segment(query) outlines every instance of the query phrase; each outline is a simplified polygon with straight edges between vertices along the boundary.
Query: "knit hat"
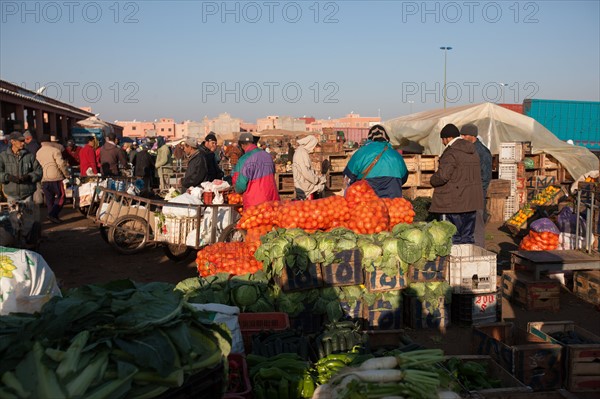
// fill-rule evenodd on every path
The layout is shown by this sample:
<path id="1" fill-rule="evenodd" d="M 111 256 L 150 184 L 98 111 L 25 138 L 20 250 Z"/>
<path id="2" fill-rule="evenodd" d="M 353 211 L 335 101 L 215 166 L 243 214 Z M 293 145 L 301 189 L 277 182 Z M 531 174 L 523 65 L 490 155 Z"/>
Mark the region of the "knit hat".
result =
<path id="1" fill-rule="evenodd" d="M 245 132 L 240 135 L 238 141 L 241 143 L 252 143 L 254 142 L 254 138 L 252 134 L 250 133 Z"/>
<path id="2" fill-rule="evenodd" d="M 189 137 L 185 139 L 184 143 L 189 146 L 193 148 L 198 148 L 198 143 L 196 138 L 192 137 Z"/>
<path id="3" fill-rule="evenodd" d="M 465 135 L 477 137 L 478 135 L 478 129 L 476 125 L 472 124 L 467 124 L 463 126 L 462 126 L 460 130 L 460 135 Z"/>
<path id="4" fill-rule="evenodd" d="M 23 133 L 23 137 L 26 138 L 33 137 L 31 133 L 29 131 L 26 131 Z"/>
<path id="5" fill-rule="evenodd" d="M 384 127 L 380 125 L 375 125 L 370 128 L 368 135 L 368 139 L 372 141 L 384 141 L 389 142 L 389 137 Z"/>
<path id="6" fill-rule="evenodd" d="M 210 132 L 205 138 L 205 140 L 206 142 L 211 141 L 217 142 L 217 138 L 215 134 L 212 132 Z"/>
<path id="7" fill-rule="evenodd" d="M 459 129 L 453 124 L 446 124 L 442 129 L 440 133 L 440 137 L 443 138 L 454 138 L 459 136 L 460 134 Z"/>

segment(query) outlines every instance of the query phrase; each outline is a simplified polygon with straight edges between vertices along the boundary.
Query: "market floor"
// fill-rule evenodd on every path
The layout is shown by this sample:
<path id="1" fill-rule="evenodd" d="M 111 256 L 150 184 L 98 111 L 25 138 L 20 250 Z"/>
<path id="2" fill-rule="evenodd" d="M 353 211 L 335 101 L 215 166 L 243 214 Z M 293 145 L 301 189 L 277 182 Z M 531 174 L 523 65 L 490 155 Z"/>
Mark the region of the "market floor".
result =
<path id="1" fill-rule="evenodd" d="M 58 226 L 43 218 L 43 239 L 39 251 L 56 274 L 62 288 L 71 288 L 86 284 L 103 282 L 126 278 L 141 282 L 160 281 L 176 283 L 186 278 L 197 276 L 194 257 L 190 256 L 185 262 L 177 263 L 171 261 L 163 253 L 162 248 L 149 248 L 138 254 L 129 256 L 117 254 L 101 237 L 97 226 L 90 220 L 72 208 L 64 208 L 61 218 L 65 221 Z M 569 320 L 599 336 L 600 334 L 600 313 L 596 307 L 579 299 L 564 287 L 561 291 L 560 311 L 555 313 L 547 312 L 529 312 L 504 300 L 502 302 L 502 314 L 505 321 L 511 321 L 521 328 L 526 328 L 527 322 L 534 321 L 546 321 Z M 431 348 L 442 348 L 448 354 L 472 354 L 471 341 L 471 327 L 450 326 L 443 332 L 436 330 L 404 330 L 414 341 Z M 510 250 L 516 250 L 517 246 L 509 233 L 502 230 L 499 223 L 488 225 L 486 231 L 486 248 L 498 254 L 498 273 L 510 267 Z M 44 208 L 41 215 L 45 215 Z"/>

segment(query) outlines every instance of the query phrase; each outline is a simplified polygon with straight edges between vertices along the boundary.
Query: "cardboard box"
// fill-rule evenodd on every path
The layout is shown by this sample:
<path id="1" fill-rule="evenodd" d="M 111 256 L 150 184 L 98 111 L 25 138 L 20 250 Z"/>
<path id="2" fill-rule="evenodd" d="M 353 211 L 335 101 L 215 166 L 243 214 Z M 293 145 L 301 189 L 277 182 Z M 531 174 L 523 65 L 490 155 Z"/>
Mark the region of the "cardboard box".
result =
<path id="1" fill-rule="evenodd" d="M 600 305 L 600 270 L 593 271 L 578 271 L 574 273 L 574 288 L 573 290 L 575 294 L 582 299 L 595 305 Z"/>
<path id="2" fill-rule="evenodd" d="M 442 297 L 438 299 L 439 303 L 439 308 L 434 308 L 430 302 L 423 302 L 417 297 L 403 292 L 404 312 L 404 318 L 406 326 L 415 329 L 434 328 L 444 332 L 451 322 L 451 311 L 450 304 Z"/>
<path id="3" fill-rule="evenodd" d="M 565 387 L 572 392 L 600 392 L 600 342 L 600 338 L 588 331 L 576 325 L 571 321 L 558 321 L 554 322 L 528 322 L 528 331 L 532 334 L 548 342 L 564 346 L 563 355 L 565 367 L 565 378 L 566 382 Z M 568 343 L 575 336 L 589 343 L 572 344 Z M 557 333 L 564 334 L 565 339 L 561 341 L 551 336 L 557 336 Z"/>
<path id="4" fill-rule="evenodd" d="M 402 296 L 398 294 L 397 298 L 391 301 L 387 300 L 379 299 L 372 305 L 364 308 L 364 315 L 370 329 L 383 330 L 395 330 L 401 328 L 403 320 Z"/>
<path id="5" fill-rule="evenodd" d="M 284 291 L 289 292 L 306 290 L 315 288 L 319 288 L 323 285 L 322 276 L 321 265 L 312 263 L 307 268 L 307 270 L 303 271 L 295 268 L 293 269 L 286 265 L 283 270 L 281 275 L 275 279 L 276 281 Z"/>
<path id="6" fill-rule="evenodd" d="M 398 265 L 397 273 L 393 275 L 388 275 L 377 269 L 373 272 L 365 272 L 365 284 L 368 291 L 373 292 L 394 291 L 403 289 L 408 285 L 409 281 Z"/>
<path id="7" fill-rule="evenodd" d="M 515 328 L 513 323 L 493 323 L 491 324 L 474 326 L 472 330 L 473 334 L 473 352 L 482 355 L 489 355 L 504 368 L 512 373 L 515 377 L 535 391 L 559 389 L 562 384 L 562 347 L 557 344 L 548 343 L 544 340 L 524 330 Z"/>
<path id="8" fill-rule="evenodd" d="M 418 268 L 413 265 L 409 265 L 409 269 L 408 280 L 411 282 L 431 282 L 448 281 L 448 257 L 437 257 L 436 260 L 427 262 L 422 267 Z"/>

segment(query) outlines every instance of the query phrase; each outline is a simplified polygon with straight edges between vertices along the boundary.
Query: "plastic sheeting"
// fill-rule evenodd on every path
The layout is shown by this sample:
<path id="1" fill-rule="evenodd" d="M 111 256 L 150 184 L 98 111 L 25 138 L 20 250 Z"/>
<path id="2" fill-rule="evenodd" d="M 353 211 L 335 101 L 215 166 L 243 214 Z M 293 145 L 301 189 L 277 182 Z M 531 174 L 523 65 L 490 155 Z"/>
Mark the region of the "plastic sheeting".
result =
<path id="1" fill-rule="evenodd" d="M 464 106 L 421 112 L 389 120 L 383 123 L 389 134 L 392 144 L 398 145 L 403 137 L 424 146 L 424 154 L 431 154 L 440 155 L 444 149 L 439 134 L 442 127 L 449 123 L 453 123 L 459 128 L 468 123 L 474 123 L 478 128 L 479 138 L 490 150 L 492 154 L 499 154 L 500 143 L 523 141 L 531 141 L 533 154 L 544 153 L 550 154 L 564 166 L 574 179 L 578 180 L 591 172 L 599 170 L 599 160 L 593 153 L 586 148 L 569 144 L 559 139 L 541 124 L 532 118 L 512 111 L 492 103 Z"/>

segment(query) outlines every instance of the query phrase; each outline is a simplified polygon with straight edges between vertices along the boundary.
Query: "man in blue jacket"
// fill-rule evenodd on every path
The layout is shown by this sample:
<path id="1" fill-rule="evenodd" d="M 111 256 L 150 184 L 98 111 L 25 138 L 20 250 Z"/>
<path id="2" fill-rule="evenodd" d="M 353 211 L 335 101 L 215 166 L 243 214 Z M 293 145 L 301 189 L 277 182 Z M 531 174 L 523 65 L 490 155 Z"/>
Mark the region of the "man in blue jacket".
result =
<path id="1" fill-rule="evenodd" d="M 380 198 L 402 198 L 402 186 L 406 181 L 408 177 L 408 171 L 402 156 L 392 146 L 389 142 L 389 137 L 384 127 L 380 125 L 374 125 L 369 131 L 367 142 L 353 154 L 343 173 L 348 183 L 348 186 L 359 180 L 365 179 Z"/>

